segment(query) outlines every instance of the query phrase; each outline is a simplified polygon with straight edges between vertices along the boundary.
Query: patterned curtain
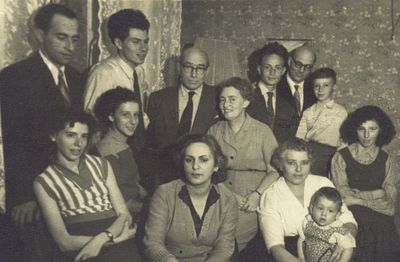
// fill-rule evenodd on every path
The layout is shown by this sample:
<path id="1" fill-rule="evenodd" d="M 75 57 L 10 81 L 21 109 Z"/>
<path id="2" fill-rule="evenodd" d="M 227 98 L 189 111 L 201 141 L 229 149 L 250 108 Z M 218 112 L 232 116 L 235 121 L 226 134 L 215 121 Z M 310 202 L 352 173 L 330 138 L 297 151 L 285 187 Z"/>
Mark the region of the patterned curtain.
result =
<path id="1" fill-rule="evenodd" d="M 182 5 L 181 0 L 116 0 L 112 1 L 106 0 L 99 0 L 99 10 L 97 15 L 99 22 L 98 30 L 99 38 L 97 45 L 99 52 L 99 61 L 105 58 L 115 51 L 109 39 L 105 30 L 105 20 L 112 14 L 121 9 L 128 8 L 133 8 L 141 10 L 147 17 L 151 23 L 149 34 L 150 40 L 149 51 L 145 62 L 142 66 L 146 73 L 146 80 L 148 84 L 147 89 L 143 91 L 148 94 L 156 90 L 175 84 L 176 80 L 176 60 L 179 54 L 180 48 L 181 15 Z"/>
<path id="2" fill-rule="evenodd" d="M 34 39 L 32 29 L 32 13 L 39 7 L 50 2 L 61 2 L 63 1 L 39 0 L 0 0 L 0 66 L 0 70 L 6 66 L 21 60 L 30 55 L 33 51 L 37 49 L 37 44 Z M 0 126 L 0 213 L 5 212 L 5 186 L 4 181 L 5 173 L 3 161 L 3 152 L 1 132 L 1 124 Z"/>

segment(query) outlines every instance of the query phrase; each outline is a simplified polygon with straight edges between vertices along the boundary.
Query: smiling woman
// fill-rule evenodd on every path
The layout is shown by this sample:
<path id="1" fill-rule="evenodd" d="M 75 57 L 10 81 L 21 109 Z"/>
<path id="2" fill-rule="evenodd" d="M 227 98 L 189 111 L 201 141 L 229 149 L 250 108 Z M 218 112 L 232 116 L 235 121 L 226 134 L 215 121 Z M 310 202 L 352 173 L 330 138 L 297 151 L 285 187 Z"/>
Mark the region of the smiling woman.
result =
<path id="1" fill-rule="evenodd" d="M 297 257 L 297 245 L 298 235 L 304 218 L 308 213 L 308 208 L 313 194 L 322 187 L 333 187 L 332 182 L 325 177 L 310 175 L 310 167 L 312 159 L 312 149 L 306 141 L 296 138 L 292 138 L 283 143 L 278 149 L 274 159 L 281 172 L 282 176 L 261 196 L 259 210 L 259 220 L 262 233 L 267 247 L 274 260 L 278 262 L 291 262 L 299 261 Z M 338 218 L 353 235 L 356 233 L 356 222 L 344 204 L 341 210 L 341 214 Z M 334 252 L 335 256 L 341 256 L 340 252 Z M 329 257 L 334 261 L 334 257 Z"/>
<path id="2" fill-rule="evenodd" d="M 52 255 L 49 261 L 80 261 L 93 258 L 89 261 L 141 261 L 139 254 L 132 239 L 136 232 L 136 227 L 132 227 L 132 219 L 126 207 L 116 182 L 113 171 L 109 163 L 104 159 L 85 154 L 86 147 L 94 129 L 94 119 L 89 115 L 79 112 L 64 112 L 59 114 L 51 125 L 50 132 L 50 139 L 55 143 L 56 151 L 52 158 L 51 163 L 43 173 L 36 177 L 34 184 L 34 191 L 48 229 L 58 248 Z"/>

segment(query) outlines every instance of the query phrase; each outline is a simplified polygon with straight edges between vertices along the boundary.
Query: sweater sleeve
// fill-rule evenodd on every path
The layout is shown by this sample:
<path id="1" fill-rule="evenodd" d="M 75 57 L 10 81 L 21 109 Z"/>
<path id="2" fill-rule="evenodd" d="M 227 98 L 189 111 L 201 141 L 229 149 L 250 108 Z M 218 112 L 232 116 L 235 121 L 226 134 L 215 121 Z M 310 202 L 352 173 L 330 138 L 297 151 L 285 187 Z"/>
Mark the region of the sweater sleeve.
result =
<path id="1" fill-rule="evenodd" d="M 156 191 L 153 196 L 151 200 L 148 216 L 145 227 L 145 231 L 144 242 L 146 248 L 145 253 L 151 261 L 158 262 L 164 261 L 168 257 L 174 257 L 167 249 L 165 245 L 165 241 L 169 223 L 170 222 L 169 213 L 169 204 L 166 195 L 165 188 L 161 185 Z"/>

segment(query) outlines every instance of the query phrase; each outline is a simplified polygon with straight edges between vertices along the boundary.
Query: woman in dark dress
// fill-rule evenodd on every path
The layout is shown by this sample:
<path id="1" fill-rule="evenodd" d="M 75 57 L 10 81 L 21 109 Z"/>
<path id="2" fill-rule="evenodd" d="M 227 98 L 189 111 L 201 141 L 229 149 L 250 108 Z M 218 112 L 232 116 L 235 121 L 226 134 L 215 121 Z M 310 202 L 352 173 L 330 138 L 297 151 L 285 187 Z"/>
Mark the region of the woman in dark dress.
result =
<path id="1" fill-rule="evenodd" d="M 134 93 L 130 90 L 125 88 L 117 87 L 117 88 L 109 90 L 101 95 L 97 100 L 94 109 L 95 115 L 103 129 L 105 129 L 105 133 L 101 140 L 97 143 L 93 153 L 107 159 L 113 168 L 118 185 L 125 200 L 125 203 L 135 220 L 139 219 L 144 202 L 147 193 L 140 183 L 140 179 L 138 167 L 132 151 L 127 142 L 128 139 L 134 135 L 136 128 L 139 123 L 139 103 L 135 97 Z"/>
<path id="2" fill-rule="evenodd" d="M 395 129 L 391 120 L 378 106 L 364 106 L 351 113 L 341 127 L 341 133 L 343 140 L 349 144 L 346 148 L 339 150 L 332 159 L 332 177 L 335 184 L 358 223 L 359 227 L 357 238 L 357 246 L 354 257 L 354 261 L 398 261 L 397 251 L 400 244 L 394 224 L 394 208 L 398 192 L 400 177 L 395 160 L 381 148 L 392 140 L 395 134 Z"/>

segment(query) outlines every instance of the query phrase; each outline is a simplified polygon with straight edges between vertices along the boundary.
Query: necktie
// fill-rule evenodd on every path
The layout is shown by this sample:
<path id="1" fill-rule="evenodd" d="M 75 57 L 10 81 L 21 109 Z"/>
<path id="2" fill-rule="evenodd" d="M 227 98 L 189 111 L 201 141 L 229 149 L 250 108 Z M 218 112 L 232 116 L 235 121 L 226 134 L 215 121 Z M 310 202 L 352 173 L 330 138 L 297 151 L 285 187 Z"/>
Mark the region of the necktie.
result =
<path id="1" fill-rule="evenodd" d="M 136 71 L 134 71 L 133 78 L 134 76 L 134 81 L 133 92 L 135 97 L 139 103 L 140 109 L 140 116 L 142 119 L 142 102 L 140 90 L 138 79 L 138 77 Z"/>
<path id="2" fill-rule="evenodd" d="M 268 122 L 269 126 L 271 127 L 273 126 L 274 116 L 273 100 L 273 92 L 267 92 L 268 99 L 267 104 Z"/>
<path id="3" fill-rule="evenodd" d="M 272 117 L 274 115 L 273 100 L 273 92 L 267 92 L 268 100 L 267 105 L 267 109 L 270 115 L 271 113 Z"/>
<path id="4" fill-rule="evenodd" d="M 57 86 L 64 99 L 65 104 L 66 106 L 70 106 L 71 105 L 70 100 L 68 87 L 64 79 L 64 74 L 62 70 L 60 69 L 59 68 L 58 75 L 58 84 Z"/>
<path id="5" fill-rule="evenodd" d="M 185 134 L 190 132 L 192 119 L 193 107 L 193 95 L 196 93 L 192 91 L 191 90 L 188 94 L 188 101 L 186 106 L 182 114 L 179 125 L 178 131 L 176 137 L 178 138 Z"/>
<path id="6" fill-rule="evenodd" d="M 138 102 L 139 104 L 139 122 L 135 131 L 135 132 L 134 136 L 129 139 L 128 142 L 131 146 L 131 148 L 135 150 L 133 151 L 138 151 L 142 149 L 145 143 L 145 131 L 143 119 L 143 110 L 142 101 L 139 83 L 138 78 L 136 71 L 134 71 L 133 74 L 133 90 L 134 96 Z"/>
<path id="7" fill-rule="evenodd" d="M 297 111 L 297 112 L 300 116 L 301 112 L 300 97 L 299 90 L 298 92 L 299 85 L 294 85 L 295 89 L 294 97 L 295 99 L 295 104 Z"/>

